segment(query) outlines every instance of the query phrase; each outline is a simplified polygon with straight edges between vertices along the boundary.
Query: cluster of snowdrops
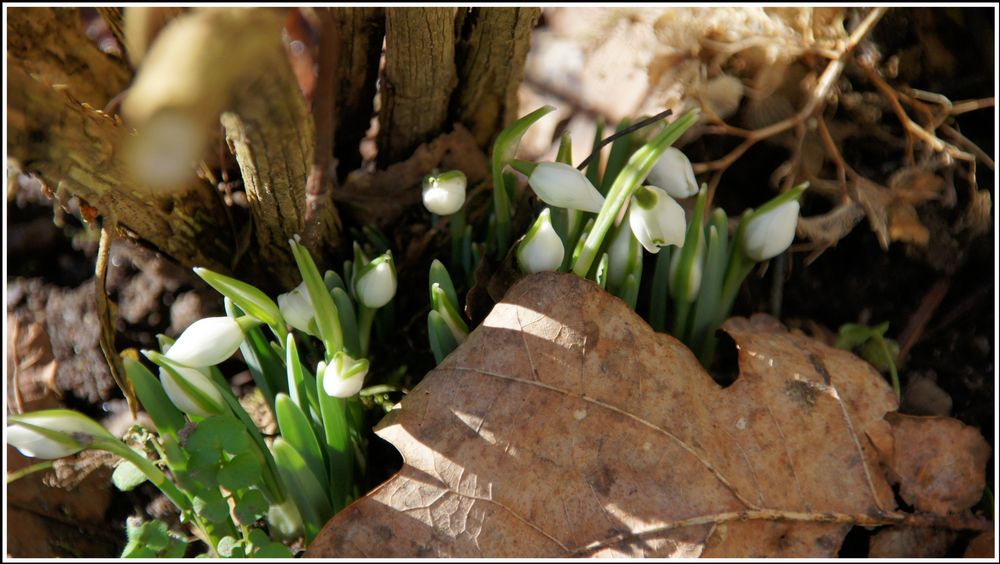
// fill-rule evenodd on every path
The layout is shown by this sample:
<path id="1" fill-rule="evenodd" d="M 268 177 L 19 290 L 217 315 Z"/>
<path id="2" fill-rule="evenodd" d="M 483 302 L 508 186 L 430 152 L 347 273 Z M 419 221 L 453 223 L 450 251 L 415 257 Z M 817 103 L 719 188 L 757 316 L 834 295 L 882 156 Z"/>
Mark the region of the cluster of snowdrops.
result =
<path id="1" fill-rule="evenodd" d="M 52 410 L 8 416 L 7 441 L 28 456 L 45 459 L 66 457 L 85 449 L 101 449 L 122 457 L 112 480 L 125 491 L 149 480 L 175 504 L 188 532 L 170 530 L 163 521 L 129 522 L 124 556 L 177 557 L 197 551 L 216 557 L 292 557 L 289 546 L 301 538 L 308 545 L 328 519 L 362 494 L 357 484 L 366 471 L 365 404 L 361 398 L 386 384 L 367 381 L 372 330 L 396 293 L 397 277 L 391 251 L 382 236 L 353 244 L 353 260 L 346 261 L 342 272 L 320 272 L 306 249 L 295 239 L 289 241 L 303 283 L 274 299 L 247 283 L 198 267 L 194 271 L 223 296 L 227 316 L 197 320 L 175 340 L 160 334 L 158 350 L 141 351 L 157 370 L 155 375 L 133 350 L 121 354 L 130 386 L 154 426 L 135 425 L 123 441 L 83 414 L 68 410 Z M 460 345 L 471 331 L 458 299 L 484 255 L 502 258 L 512 249 L 523 274 L 561 270 L 592 280 L 639 311 L 655 329 L 681 338 L 707 366 L 713 357 L 716 329 L 731 311 L 739 287 L 754 265 L 783 253 L 793 241 L 803 186 L 798 186 L 743 214 L 730 234 L 729 216 L 720 209 L 706 210 L 706 188 L 698 186 L 688 158 L 672 144 L 699 119 L 693 110 L 668 123 L 664 118 L 622 125 L 606 140 L 599 129 L 593 151 L 613 139 L 607 159 L 591 158 L 586 168 L 572 166 L 569 137 L 564 135 L 555 162 L 526 162 L 514 158 L 522 134 L 553 108 L 546 106 L 521 118 L 498 135 L 491 157 L 492 199 L 484 225 L 466 222 L 467 181 L 462 171 L 434 172 L 423 181 L 423 204 L 434 217 L 449 217 L 452 255 L 429 265 L 428 345 L 438 363 Z M 277 423 L 278 435 L 266 438 L 233 393 L 219 366 L 238 350 Z M 521 173 L 540 202 L 535 220 L 521 237 L 512 241 L 512 210 L 520 180 Z M 651 280 L 642 286 L 643 268 L 651 267 Z"/>

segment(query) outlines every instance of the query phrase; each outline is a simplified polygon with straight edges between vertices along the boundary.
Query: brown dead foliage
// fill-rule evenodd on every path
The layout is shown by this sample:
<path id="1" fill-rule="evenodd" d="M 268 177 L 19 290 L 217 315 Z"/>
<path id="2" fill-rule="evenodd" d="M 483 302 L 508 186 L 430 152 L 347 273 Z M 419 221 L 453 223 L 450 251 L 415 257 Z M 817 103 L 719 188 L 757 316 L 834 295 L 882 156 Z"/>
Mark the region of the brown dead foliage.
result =
<path id="1" fill-rule="evenodd" d="M 704 371 L 690 351 L 670 336 L 655 333 L 620 301 L 573 275 L 548 273 L 529 277 L 515 285 L 467 341 L 424 379 L 376 429 L 404 455 L 403 470 L 329 522 L 306 553 L 312 557 L 450 557 L 670 556 L 781 557 L 834 556 L 852 525 L 914 525 L 985 530 L 992 525 L 967 516 L 899 513 L 879 455 L 891 444 L 896 455 L 934 446 L 905 434 L 911 421 L 884 417 L 898 407 L 890 387 L 866 362 L 803 336 L 792 334 L 770 317 L 732 318 L 724 327 L 739 347 L 740 377 L 723 389 Z M 978 457 L 955 458 L 966 474 L 982 476 L 983 465 Z M 960 494 L 947 509 L 967 509 L 974 501 Z M 901 470 L 900 480 L 910 480 L 914 473 Z"/>

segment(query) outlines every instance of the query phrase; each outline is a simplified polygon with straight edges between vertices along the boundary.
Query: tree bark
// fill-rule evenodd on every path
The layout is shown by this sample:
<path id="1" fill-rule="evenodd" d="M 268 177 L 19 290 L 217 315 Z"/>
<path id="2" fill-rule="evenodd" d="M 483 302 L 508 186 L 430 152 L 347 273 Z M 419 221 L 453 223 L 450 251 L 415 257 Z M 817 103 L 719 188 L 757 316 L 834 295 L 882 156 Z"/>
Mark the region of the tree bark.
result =
<path id="1" fill-rule="evenodd" d="M 336 8 L 339 17 L 341 42 L 340 61 L 338 65 L 337 90 L 337 115 L 339 122 L 335 135 L 335 152 L 338 162 L 337 169 L 339 178 L 345 178 L 347 173 L 360 167 L 362 162 L 359 145 L 370 126 L 374 111 L 374 99 L 385 30 L 385 10 L 379 7 L 356 7 L 352 8 Z"/>
<path id="2" fill-rule="evenodd" d="M 315 138 L 313 119 L 290 66 L 279 35 L 285 18 L 282 10 L 237 8 L 233 9 L 200 9 L 176 19 L 160 36 L 146 57 L 124 110 L 140 129 L 163 112 L 180 112 L 206 127 L 220 119 L 241 170 L 253 222 L 257 258 L 273 275 L 279 289 L 289 289 L 300 281 L 287 240 L 301 232 L 305 213 L 305 185 L 312 164 Z M 326 229 L 318 246 L 337 245 L 337 233 Z M 332 204 L 327 211 L 336 214 Z"/>
<path id="3" fill-rule="evenodd" d="M 7 10 L 7 56 L 9 61 L 17 61 L 25 71 L 57 88 L 65 88 L 79 101 L 87 103 L 96 108 L 102 108 L 125 89 L 131 77 L 131 72 L 123 61 L 104 53 L 84 34 L 77 8 L 34 8 L 12 7 Z"/>
<path id="4" fill-rule="evenodd" d="M 448 126 L 448 112 L 450 97 L 457 81 L 454 60 L 454 8 L 386 8 L 386 63 L 379 116 L 378 163 L 381 168 L 409 157 L 417 146 L 431 139 Z"/>
<path id="5" fill-rule="evenodd" d="M 524 74 L 524 65 L 530 45 L 530 35 L 541 14 L 540 8 L 486 8 L 459 9 L 457 21 L 460 37 L 456 45 L 456 63 L 459 80 L 457 89 L 452 97 L 451 121 L 460 121 L 470 130 L 480 147 L 488 151 L 497 132 L 517 118 L 518 106 L 517 91 Z"/>
<path id="6" fill-rule="evenodd" d="M 54 187 L 59 203 L 65 205 L 71 193 L 96 210 L 122 236 L 141 241 L 186 266 L 204 266 L 223 272 L 230 272 L 234 248 L 233 240 L 226 236 L 230 231 L 224 205 L 212 186 L 196 181 L 183 190 L 171 193 L 156 192 L 134 180 L 124 159 L 124 147 L 131 135 L 121 122 L 30 76 L 25 66 L 8 57 L 8 155 L 17 161 L 24 171 L 38 176 L 48 187 Z"/>

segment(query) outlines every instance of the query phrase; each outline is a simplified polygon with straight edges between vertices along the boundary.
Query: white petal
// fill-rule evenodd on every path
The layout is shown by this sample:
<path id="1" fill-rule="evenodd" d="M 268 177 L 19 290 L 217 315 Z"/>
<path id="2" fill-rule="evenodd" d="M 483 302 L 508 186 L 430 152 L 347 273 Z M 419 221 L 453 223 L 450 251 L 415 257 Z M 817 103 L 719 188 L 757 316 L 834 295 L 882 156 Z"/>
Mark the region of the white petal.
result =
<path id="1" fill-rule="evenodd" d="M 698 192 L 698 185 L 690 162 L 686 155 L 675 147 L 669 147 L 653 167 L 648 178 L 649 182 L 661 188 L 671 196 L 680 199 L 690 197 Z"/>
<path id="2" fill-rule="evenodd" d="M 210 411 L 190 398 L 175 380 L 174 376 L 161 366 L 160 371 L 160 381 L 165 393 L 174 405 L 182 412 L 207 417 L 218 414 L 218 411 Z M 224 401 L 220 393 L 204 373 L 195 368 L 175 366 L 174 370 L 189 383 L 211 399 L 218 406 L 224 405 Z"/>
<path id="3" fill-rule="evenodd" d="M 341 398 L 351 397 L 357 394 L 363 386 L 365 374 L 359 374 L 346 379 L 342 379 L 333 374 L 327 374 L 324 379 L 324 390 L 329 396 Z"/>
<path id="4" fill-rule="evenodd" d="M 357 281 L 356 292 L 361 302 L 367 307 L 374 309 L 379 308 L 387 304 L 394 297 L 397 287 L 397 282 L 395 273 L 388 261 L 383 261 L 363 274 Z"/>
<path id="5" fill-rule="evenodd" d="M 516 254 L 518 264 L 524 273 L 529 274 L 546 271 L 556 271 L 562 264 L 565 251 L 562 241 L 554 230 L 548 217 L 548 210 L 546 209 L 529 232 L 528 236 L 519 244 Z"/>
<path id="6" fill-rule="evenodd" d="M 785 251 L 794 239 L 800 206 L 798 200 L 792 200 L 782 204 L 776 208 L 751 219 L 745 229 L 743 244 L 744 252 L 752 259 L 756 261 L 763 261 L 772 258 Z"/>
<path id="7" fill-rule="evenodd" d="M 186 366 L 199 367 L 213 366 L 227 360 L 238 348 L 243 339 L 243 334 L 238 323 L 229 317 L 212 317 L 198 320 L 187 328 L 169 349 L 165 356 L 170 359 Z"/>
<path id="8" fill-rule="evenodd" d="M 612 239 L 608 248 L 608 289 L 617 290 L 624 283 L 634 251 L 632 245 L 635 240 L 631 229 L 623 225 L 613 230 Z"/>
<path id="9" fill-rule="evenodd" d="M 663 190 L 654 186 L 644 186 L 639 190 L 648 190 L 655 199 L 655 205 L 650 209 L 642 208 L 634 197 L 628 211 L 628 220 L 633 233 L 647 251 L 654 254 L 658 253 L 661 246 L 675 245 L 679 247 L 684 244 L 687 226 L 683 208 Z"/>
<path id="10" fill-rule="evenodd" d="M 330 396 L 344 398 L 353 396 L 359 392 L 363 385 L 365 377 L 368 371 L 366 359 L 356 360 L 341 351 L 335 354 L 331 363 L 322 373 L 324 391 Z M 360 363 L 365 363 L 365 367 L 359 371 L 356 367 Z M 345 378 L 345 377 L 353 368 L 356 372 Z"/>
<path id="11" fill-rule="evenodd" d="M 289 292 L 278 295 L 277 301 L 280 312 L 285 321 L 294 328 L 308 334 L 314 334 L 310 329 L 310 323 L 313 319 L 315 315 L 315 309 L 312 304 L 305 282 L 299 283 L 301 284 Z"/>
<path id="12" fill-rule="evenodd" d="M 422 195 L 424 206 L 433 213 L 440 215 L 449 215 L 455 213 L 461 209 L 464 203 L 466 188 L 466 180 L 464 175 L 447 175 L 442 178 L 430 178 L 424 183 Z"/>
<path id="13" fill-rule="evenodd" d="M 529 178 L 529 184 L 541 200 L 551 206 L 580 210 L 595 213 L 599 212 L 604 203 L 604 198 L 583 173 L 568 164 L 553 162 L 545 162 L 537 165 Z"/>
<path id="14" fill-rule="evenodd" d="M 54 440 L 32 429 L 20 425 L 16 422 L 10 422 L 7 428 L 7 442 L 26 456 L 43 459 L 56 459 L 74 454 L 86 446 L 81 435 L 100 436 L 111 436 L 108 432 L 96 422 L 80 414 L 64 410 L 58 410 L 64 414 L 28 414 L 25 418 L 25 422 L 35 426 L 64 433 L 77 444 L 73 445 Z"/>

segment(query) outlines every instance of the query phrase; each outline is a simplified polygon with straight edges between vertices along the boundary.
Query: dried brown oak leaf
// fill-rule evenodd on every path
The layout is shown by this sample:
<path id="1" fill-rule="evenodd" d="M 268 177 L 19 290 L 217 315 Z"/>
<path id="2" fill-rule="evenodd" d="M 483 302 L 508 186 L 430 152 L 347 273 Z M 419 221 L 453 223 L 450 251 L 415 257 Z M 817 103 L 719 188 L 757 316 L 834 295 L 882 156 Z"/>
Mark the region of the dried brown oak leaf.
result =
<path id="1" fill-rule="evenodd" d="M 771 318 L 731 319 L 725 327 L 740 348 L 741 375 L 732 385 L 721 389 L 680 341 L 654 331 L 621 301 L 574 275 L 549 273 L 530 276 L 514 286 L 481 325 L 380 423 L 376 432 L 401 452 L 405 463 L 399 473 L 330 520 L 305 554 L 309 557 L 812 556 L 834 556 L 852 524 L 876 525 L 902 521 L 867 434 L 891 440 L 892 430 L 882 416 L 897 407 L 892 390 L 870 366 L 852 355 L 789 332 Z"/>

